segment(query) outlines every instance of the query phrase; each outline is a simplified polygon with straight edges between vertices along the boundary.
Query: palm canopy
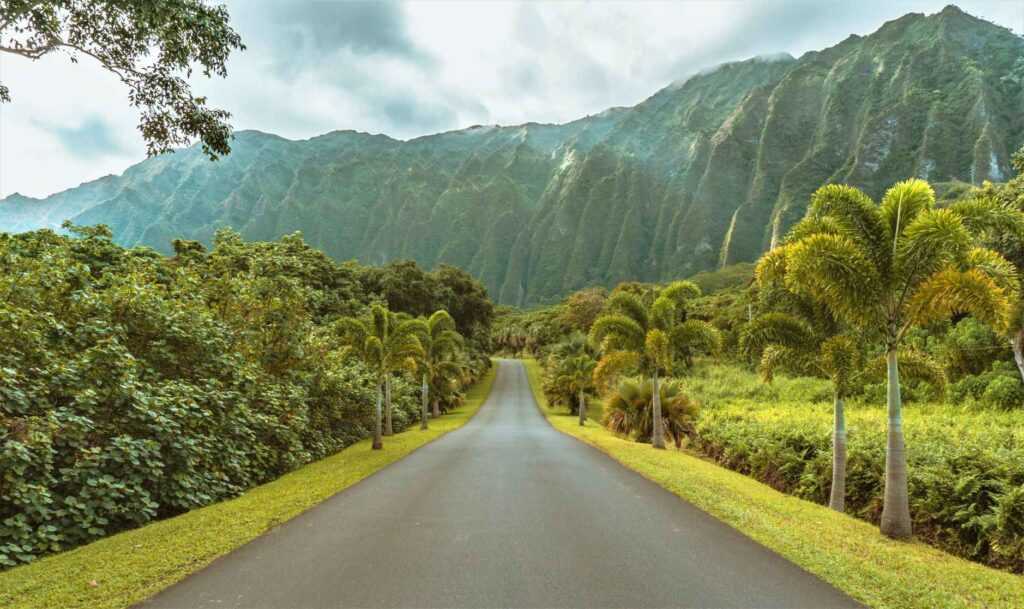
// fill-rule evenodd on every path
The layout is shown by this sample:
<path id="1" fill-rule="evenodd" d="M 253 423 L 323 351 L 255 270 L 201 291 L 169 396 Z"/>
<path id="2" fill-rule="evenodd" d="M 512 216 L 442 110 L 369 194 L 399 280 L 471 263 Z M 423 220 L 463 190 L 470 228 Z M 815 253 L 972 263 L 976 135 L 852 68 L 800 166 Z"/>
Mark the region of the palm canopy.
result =
<path id="1" fill-rule="evenodd" d="M 690 281 L 677 281 L 662 289 L 648 305 L 640 296 L 627 292 L 617 292 L 609 298 L 605 313 L 594 322 L 589 337 L 592 344 L 599 345 L 603 355 L 597 375 L 605 378 L 613 367 L 617 371 L 629 368 L 638 368 L 643 374 L 648 375 L 672 370 L 677 359 L 699 351 L 712 352 L 719 350 L 721 339 L 718 330 L 703 320 L 687 319 L 685 305 L 688 300 L 700 295 L 700 289 Z"/>
<path id="2" fill-rule="evenodd" d="M 1024 226 L 1021 213 L 993 201 L 981 199 L 958 203 L 943 209 L 936 208 L 934 192 L 927 182 L 913 178 L 892 186 L 878 205 L 857 188 L 835 184 L 823 186 L 812 197 L 807 216 L 793 228 L 785 243 L 762 258 L 756 270 L 758 280 L 775 279 L 783 281 L 788 289 L 826 305 L 838 319 L 856 328 L 881 330 L 888 348 L 895 348 L 911 326 L 949 317 L 953 313 L 966 312 L 998 328 L 1007 325 L 1018 284 L 1013 266 L 995 251 L 978 246 L 981 231 L 998 226 Z"/>
<path id="3" fill-rule="evenodd" d="M 418 361 L 427 377 L 431 392 L 437 396 L 443 397 L 451 393 L 453 386 L 463 377 L 463 365 L 459 356 L 463 348 L 464 340 L 457 330 L 455 322 L 447 311 L 438 310 L 427 319 L 420 322 L 418 329 L 423 352 Z"/>
<path id="4" fill-rule="evenodd" d="M 344 352 L 356 356 L 381 379 L 392 372 L 403 371 L 414 372 L 417 368 L 417 363 L 424 355 L 424 347 L 420 340 L 424 333 L 424 322 L 402 316 L 390 311 L 382 305 L 376 304 L 371 307 L 368 318 L 345 317 L 334 322 L 333 331 L 342 343 Z"/>

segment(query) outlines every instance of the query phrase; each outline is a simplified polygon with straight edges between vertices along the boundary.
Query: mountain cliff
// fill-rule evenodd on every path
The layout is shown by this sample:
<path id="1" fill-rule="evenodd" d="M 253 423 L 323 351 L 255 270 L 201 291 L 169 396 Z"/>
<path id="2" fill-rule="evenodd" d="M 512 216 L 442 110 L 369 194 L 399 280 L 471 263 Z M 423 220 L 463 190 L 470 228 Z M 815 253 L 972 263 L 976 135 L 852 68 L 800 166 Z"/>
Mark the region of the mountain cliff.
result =
<path id="1" fill-rule="evenodd" d="M 1024 143 L 1024 39 L 1006 29 L 949 7 L 935 15 L 908 14 L 863 37 L 853 36 L 830 48 L 795 58 L 783 55 L 726 64 L 669 86 L 632 108 L 616 108 L 563 125 L 480 126 L 403 141 L 344 130 L 297 142 L 254 131 L 238 132 L 231 155 L 212 164 L 195 148 L 143 161 L 119 176 L 109 176 L 41 200 L 14 195 L 0 202 L 0 230 L 18 231 L 57 226 L 67 217 L 77 224 L 107 223 L 120 244 L 143 244 L 167 252 L 174 237 L 209 241 L 220 226 L 233 226 L 249 239 L 269 239 L 300 229 L 308 241 L 334 257 L 374 263 L 409 257 L 429 267 L 445 261 L 477 275 L 499 302 L 521 305 L 549 301 L 589 284 L 612 285 L 623 280 L 663 280 L 757 257 L 803 213 L 809 193 L 826 181 L 848 182 L 878 196 L 894 181 L 917 175 L 940 185 L 1006 180 L 1013 151 Z"/>

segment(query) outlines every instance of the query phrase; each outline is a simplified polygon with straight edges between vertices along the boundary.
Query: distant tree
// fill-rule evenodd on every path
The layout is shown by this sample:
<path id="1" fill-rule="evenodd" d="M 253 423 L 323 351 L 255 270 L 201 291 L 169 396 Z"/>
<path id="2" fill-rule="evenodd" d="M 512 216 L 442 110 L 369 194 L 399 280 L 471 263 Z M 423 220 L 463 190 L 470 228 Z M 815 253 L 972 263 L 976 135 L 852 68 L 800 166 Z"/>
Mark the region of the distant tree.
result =
<path id="1" fill-rule="evenodd" d="M 665 449 L 660 397 L 659 378 L 673 370 L 678 359 L 702 351 L 717 351 L 721 342 L 720 334 L 717 329 L 702 320 L 690 319 L 683 321 L 680 312 L 681 304 L 701 291 L 691 282 L 681 281 L 671 284 L 659 292 L 656 298 L 647 306 L 639 296 L 627 291 L 615 291 L 609 300 L 605 313 L 594 322 L 590 332 L 590 339 L 593 344 L 600 345 L 603 354 L 595 373 L 598 379 L 609 377 L 609 369 L 636 369 L 651 379 L 653 432 L 651 441 L 654 448 Z"/>
<path id="2" fill-rule="evenodd" d="M 419 339 L 423 348 L 423 353 L 419 360 L 426 395 L 432 399 L 434 417 L 440 416 L 440 400 L 451 394 L 457 386 L 462 375 L 462 366 L 458 358 L 463 344 L 463 337 L 456 331 L 454 320 L 445 310 L 438 310 L 423 323 Z M 427 402 L 425 398 L 423 405 L 421 428 L 427 429 Z"/>
<path id="3" fill-rule="evenodd" d="M 129 88 L 130 103 L 141 110 L 139 129 L 145 138 L 149 155 L 160 154 L 199 138 L 205 152 L 212 158 L 230 153 L 229 112 L 208 107 L 206 98 L 193 96 L 186 80 L 197 63 L 205 76 L 226 76 L 226 61 L 232 51 L 245 49 L 240 37 L 230 26 L 227 9 L 222 6 L 211 6 L 204 0 L 172 0 L 157 2 L 150 0 L 6 0 L 0 4 L 0 51 L 33 60 L 58 52 L 65 52 L 75 64 L 83 57 L 89 57 L 114 74 Z M 0 103 L 11 101 L 10 90 L 0 82 Z"/>
<path id="4" fill-rule="evenodd" d="M 594 387 L 593 374 L 596 363 L 591 357 L 585 354 L 581 354 L 564 361 L 560 362 L 557 372 L 558 376 L 555 381 L 559 386 L 576 395 L 578 400 L 578 417 L 580 426 L 584 426 L 586 419 L 586 394 L 592 392 Z"/>
<path id="5" fill-rule="evenodd" d="M 603 288 L 590 288 L 573 293 L 565 301 L 562 317 L 565 323 L 580 332 L 587 333 L 594 322 L 603 310 L 608 297 L 607 291 Z"/>
<path id="6" fill-rule="evenodd" d="M 807 216 L 793 228 L 784 244 L 765 255 L 757 266 L 758 281 L 781 280 L 789 290 L 826 306 L 835 318 L 865 336 L 875 334 L 886 352 L 888 387 L 888 431 L 885 492 L 881 531 L 892 538 L 908 538 L 912 535 L 907 482 L 907 462 L 903 437 L 898 350 L 909 328 L 948 318 L 956 312 L 968 312 L 997 327 L 1006 328 L 1018 285 L 1014 267 L 995 251 L 977 246 L 982 227 L 1008 222 L 1018 213 L 983 199 L 936 210 L 934 192 L 928 183 L 914 178 L 890 187 L 879 206 L 857 188 L 835 184 L 823 186 L 813 195 Z"/>
<path id="7" fill-rule="evenodd" d="M 376 304 L 371 307 L 369 319 L 347 317 L 336 320 L 334 330 L 341 340 L 345 351 L 358 357 L 376 376 L 378 391 L 373 449 L 383 448 L 382 435 L 391 435 L 392 429 L 382 430 L 382 414 L 381 401 L 385 401 L 385 414 L 389 428 L 391 405 L 390 378 L 393 373 L 401 371 L 415 372 L 417 368 L 417 361 L 423 358 L 424 352 L 418 336 L 422 335 L 423 321 L 411 319 L 403 319 L 383 306 Z"/>

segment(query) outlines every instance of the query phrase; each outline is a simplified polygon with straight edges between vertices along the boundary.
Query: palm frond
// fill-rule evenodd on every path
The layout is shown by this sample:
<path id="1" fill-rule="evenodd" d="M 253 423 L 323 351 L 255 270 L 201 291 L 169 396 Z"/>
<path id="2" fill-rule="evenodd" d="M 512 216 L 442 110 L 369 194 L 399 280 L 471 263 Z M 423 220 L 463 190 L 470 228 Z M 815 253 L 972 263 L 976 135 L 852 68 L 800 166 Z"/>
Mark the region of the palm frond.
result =
<path id="1" fill-rule="evenodd" d="M 1009 294 L 981 269 L 973 268 L 963 271 L 950 267 L 936 273 L 924 281 L 913 294 L 908 304 L 908 326 L 911 320 L 923 324 L 948 318 L 957 313 L 968 313 L 999 330 L 1005 330 L 1009 322 L 1012 311 L 1012 302 Z"/>
<path id="2" fill-rule="evenodd" d="M 771 312 L 758 317 L 743 326 L 740 335 L 740 350 L 749 357 L 756 357 L 768 344 L 776 344 L 794 349 L 807 351 L 816 348 L 815 335 L 809 324 L 803 320 L 782 312 Z"/>
<path id="3" fill-rule="evenodd" d="M 645 338 L 644 328 L 632 317 L 622 314 L 601 315 L 594 323 L 590 332 L 590 341 L 596 345 L 603 345 L 607 342 L 610 346 L 617 347 L 612 350 L 628 349 L 638 351 L 642 348 Z"/>
<path id="4" fill-rule="evenodd" d="M 827 217 L 832 219 L 833 226 L 855 242 L 861 244 L 864 255 L 871 260 L 879 270 L 887 268 L 891 257 L 891 243 L 892 235 L 882 216 L 878 207 L 865 193 L 854 187 L 838 184 L 828 184 L 818 189 L 812 196 L 807 216 L 812 217 Z"/>
<path id="5" fill-rule="evenodd" d="M 1007 234 L 1012 235 L 1019 239 L 1024 239 L 1024 213 L 990 196 L 977 196 L 954 203 L 947 209 L 959 216 L 964 224 L 972 233 L 980 235 L 991 234 Z"/>
<path id="6" fill-rule="evenodd" d="M 955 261 L 963 260 L 972 245 L 973 237 L 964 225 L 959 216 L 947 209 L 923 211 L 906 227 L 897 245 L 894 277 L 897 287 L 908 286 L 912 287 L 924 278 Z"/>
<path id="7" fill-rule="evenodd" d="M 608 300 L 606 310 L 619 313 L 626 316 L 631 319 L 644 331 L 649 327 L 649 322 L 646 309 L 640 299 L 634 294 L 627 292 L 615 292 Z"/>
<path id="8" fill-rule="evenodd" d="M 897 238 L 917 217 L 921 213 L 934 207 L 935 195 L 933 188 L 925 181 L 920 179 L 910 179 L 898 183 L 889 188 L 882 200 L 879 211 L 892 237 Z"/>
<path id="9" fill-rule="evenodd" d="M 696 352 L 716 353 L 720 350 L 722 342 L 721 332 L 714 326 L 706 321 L 695 319 L 689 319 L 673 328 L 669 337 L 670 343 L 676 350 L 689 353 Z"/>
<path id="10" fill-rule="evenodd" d="M 660 292 L 659 297 L 667 298 L 679 306 L 694 298 L 701 297 L 701 290 L 696 284 L 690 281 L 680 280 L 671 283 Z"/>
<path id="11" fill-rule="evenodd" d="M 866 253 L 859 245 L 846 236 L 840 235 L 817 234 L 787 246 L 787 271 L 785 275 L 786 286 L 795 293 L 810 296 L 828 307 L 838 316 L 854 322 L 874 322 L 878 317 L 882 294 L 883 282 L 878 270 Z"/>

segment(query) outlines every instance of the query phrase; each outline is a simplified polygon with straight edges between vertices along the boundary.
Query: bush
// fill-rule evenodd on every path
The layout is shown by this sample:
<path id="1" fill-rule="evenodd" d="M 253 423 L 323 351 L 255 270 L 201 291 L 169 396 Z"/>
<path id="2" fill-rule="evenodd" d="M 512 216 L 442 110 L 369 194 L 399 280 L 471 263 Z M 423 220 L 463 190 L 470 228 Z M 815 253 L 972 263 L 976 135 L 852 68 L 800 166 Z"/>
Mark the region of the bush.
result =
<path id="1" fill-rule="evenodd" d="M 220 232 L 210 253 L 194 242 L 176 242 L 177 256 L 168 259 L 145 249 L 125 250 L 110 242 L 108 231 L 73 228 L 81 238 L 70 238 L 47 231 L 0 237 L 0 410 L 0 567 L 9 566 L 230 497 L 311 461 L 333 453 L 369 434 L 374 420 L 376 382 L 359 362 L 345 358 L 321 328 L 333 318 L 362 310 L 376 296 L 361 289 L 359 267 L 337 265 L 293 235 L 271 243 L 245 243 L 232 232 Z M 442 269 L 436 281 L 446 286 L 443 297 L 461 306 L 466 321 L 489 324 L 489 310 L 475 289 L 452 271 Z M 396 432 L 419 421 L 419 393 L 417 384 L 396 376 L 393 384 L 394 424 Z M 388 279 L 387 271 L 373 271 L 375 279 Z M 387 296 L 398 298 L 394 285 Z"/>
<path id="2" fill-rule="evenodd" d="M 1004 412 L 981 409 L 971 410 L 949 405 L 921 404 L 906 407 L 904 427 L 908 451 L 911 510 L 917 537 L 961 557 L 1020 572 L 1024 570 L 1024 414 L 1019 410 Z M 756 478 L 781 491 L 823 504 L 827 503 L 831 480 L 831 402 L 751 398 L 744 383 L 736 383 L 740 397 L 729 399 L 720 387 L 716 400 L 703 411 L 694 429 L 692 446 L 724 466 Z M 847 512 L 876 524 L 880 518 L 884 485 L 886 419 L 883 406 L 854 402 L 847 405 L 848 443 Z M 993 379 L 992 399 L 1009 384 Z M 742 376 L 738 370 L 717 373 Z M 1016 385 L 1006 390 L 1015 396 Z"/>

